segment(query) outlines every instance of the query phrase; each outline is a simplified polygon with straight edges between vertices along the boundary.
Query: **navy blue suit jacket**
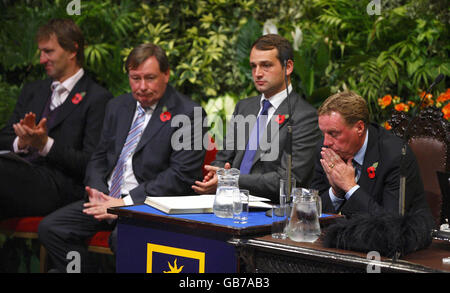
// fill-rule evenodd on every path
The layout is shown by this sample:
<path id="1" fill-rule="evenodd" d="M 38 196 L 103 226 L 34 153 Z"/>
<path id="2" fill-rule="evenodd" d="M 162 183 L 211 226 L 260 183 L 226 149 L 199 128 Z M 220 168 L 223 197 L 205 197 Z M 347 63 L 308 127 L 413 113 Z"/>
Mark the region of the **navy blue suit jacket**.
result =
<path id="1" fill-rule="evenodd" d="M 129 192 L 135 204 L 144 202 L 146 196 L 160 196 L 192 194 L 191 187 L 196 180 L 201 180 L 202 176 L 201 169 L 204 159 L 205 149 L 197 143 L 202 141 L 205 130 L 202 126 L 202 118 L 207 116 L 200 106 L 168 85 L 164 94 L 154 111 L 139 142 L 132 160 L 133 171 L 139 185 Z M 100 141 L 97 149 L 88 165 L 85 181 L 86 185 L 101 191 L 109 195 L 107 181 L 116 164 L 132 123 L 136 107 L 136 101 L 130 93 L 115 97 L 108 105 Z M 171 124 L 177 115 L 183 115 L 190 124 L 189 135 L 184 139 L 190 139 L 190 149 L 175 150 L 172 146 L 172 136 L 180 127 L 189 125 L 176 124 L 173 128 Z M 163 109 L 171 113 L 171 119 L 167 121 L 162 121 L 160 116 Z M 194 120 L 194 107 L 201 110 L 202 116 Z M 196 149 L 194 149 L 194 142 L 197 142 Z"/>
<path id="2" fill-rule="evenodd" d="M 364 159 L 360 177 L 358 181 L 359 189 L 355 191 L 349 200 L 345 202 L 341 209 L 341 213 L 345 215 L 350 215 L 358 213 L 371 213 L 381 211 L 391 212 L 395 214 L 399 211 L 399 192 L 401 149 L 403 145 L 402 140 L 378 125 L 370 124 L 368 128 L 369 132 L 368 144 Z M 428 204 L 426 201 L 425 194 L 416 159 L 410 148 L 407 148 L 407 153 L 405 161 L 406 175 L 406 188 L 405 211 L 412 212 L 420 210 L 424 210 L 431 222 L 433 221 Z M 330 186 L 325 173 L 320 163 L 320 147 L 316 155 L 316 161 L 313 181 L 310 188 L 318 189 L 322 199 L 323 207 L 323 212 L 337 213 L 331 201 L 328 193 Z M 375 178 L 369 178 L 368 168 L 378 163 L 375 172 Z"/>

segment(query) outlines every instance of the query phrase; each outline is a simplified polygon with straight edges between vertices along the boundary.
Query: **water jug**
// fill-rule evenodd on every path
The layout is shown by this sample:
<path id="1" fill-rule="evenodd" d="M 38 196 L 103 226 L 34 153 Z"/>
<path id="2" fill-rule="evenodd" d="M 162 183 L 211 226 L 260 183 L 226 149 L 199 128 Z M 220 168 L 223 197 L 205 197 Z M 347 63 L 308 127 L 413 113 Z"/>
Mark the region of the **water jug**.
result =
<path id="1" fill-rule="evenodd" d="M 223 218 L 233 218 L 233 195 L 235 194 L 239 195 L 239 186 L 238 184 L 240 171 L 234 168 L 228 169 L 220 168 L 217 172 L 218 180 L 218 184 L 214 201 L 213 208 L 213 213 L 217 216 Z"/>
<path id="2" fill-rule="evenodd" d="M 299 188 L 293 191 L 294 197 L 289 224 L 287 230 L 288 237 L 292 240 L 298 242 L 313 242 L 319 238 L 321 232 L 320 229 L 319 219 L 321 211 L 319 211 L 319 202 L 320 198 L 316 190 L 310 190 L 302 188 Z"/>

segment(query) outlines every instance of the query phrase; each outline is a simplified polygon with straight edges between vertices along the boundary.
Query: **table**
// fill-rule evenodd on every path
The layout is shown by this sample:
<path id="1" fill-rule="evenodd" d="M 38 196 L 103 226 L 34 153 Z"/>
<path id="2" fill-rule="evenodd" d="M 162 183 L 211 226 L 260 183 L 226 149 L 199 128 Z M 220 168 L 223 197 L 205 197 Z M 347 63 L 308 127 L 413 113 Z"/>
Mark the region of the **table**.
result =
<path id="1" fill-rule="evenodd" d="M 139 273 L 146 272 L 161 272 L 232 273 L 241 272 L 240 256 L 235 241 L 266 235 L 271 233 L 271 217 L 266 216 L 266 211 L 250 211 L 248 224 L 235 224 L 232 219 L 217 218 L 214 214 L 191 214 L 169 215 L 147 205 L 137 205 L 135 206 L 109 208 L 108 212 L 119 216 L 118 221 L 118 242 L 116 256 L 116 269 L 118 273 L 129 272 Z M 323 215 L 320 222 L 324 225 L 331 222 L 338 215 Z"/>
<path id="2" fill-rule="evenodd" d="M 279 239 L 274 239 L 269 235 L 245 240 L 235 240 L 234 244 L 239 248 L 241 256 L 245 263 L 247 270 L 251 272 L 270 273 L 276 272 L 289 273 L 324 273 L 347 272 L 359 273 L 374 272 L 450 272 L 450 265 L 442 264 L 442 258 L 450 257 L 450 242 L 439 240 L 434 240 L 429 248 L 425 249 L 406 255 L 395 261 L 391 259 L 382 257 L 378 261 L 373 258 L 374 255 L 352 251 L 324 247 L 320 239 L 313 243 L 300 243 L 287 239 L 283 240 Z"/>

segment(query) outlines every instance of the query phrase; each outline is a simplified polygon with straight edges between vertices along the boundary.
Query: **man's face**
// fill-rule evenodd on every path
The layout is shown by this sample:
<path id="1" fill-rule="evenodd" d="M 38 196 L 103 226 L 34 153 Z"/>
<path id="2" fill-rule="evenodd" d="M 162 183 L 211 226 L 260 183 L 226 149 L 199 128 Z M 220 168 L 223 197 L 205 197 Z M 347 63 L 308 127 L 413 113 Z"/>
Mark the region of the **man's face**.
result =
<path id="1" fill-rule="evenodd" d="M 52 34 L 49 39 L 45 40 L 43 39 L 38 41 L 38 47 L 40 51 L 40 64 L 44 65 L 48 76 L 56 80 L 62 81 L 70 76 L 69 69 L 70 65 L 76 63 L 76 53 L 67 51 L 62 48 L 58 43 L 56 35 Z"/>
<path id="2" fill-rule="evenodd" d="M 252 74 L 254 83 L 257 90 L 265 95 L 266 98 L 270 98 L 272 96 L 285 89 L 284 69 L 277 57 L 278 51 L 276 48 L 271 50 L 260 50 L 253 48 L 250 54 L 250 65 L 252 69 Z M 287 73 L 290 74 L 291 70 Z"/>
<path id="3" fill-rule="evenodd" d="M 155 56 L 152 56 L 147 59 L 135 69 L 129 69 L 129 81 L 133 97 L 144 107 L 149 107 L 151 106 L 161 99 L 166 89 L 170 74 L 170 69 L 165 72 L 161 72 L 160 69 L 159 64 Z"/>
<path id="4" fill-rule="evenodd" d="M 330 114 L 322 115 L 318 118 L 319 127 L 324 136 L 324 146 L 330 148 L 336 153 L 345 161 L 354 156 L 356 153 L 362 146 L 364 142 L 364 123 L 360 120 L 352 126 L 349 126 L 342 117 L 340 113 L 332 112 Z"/>

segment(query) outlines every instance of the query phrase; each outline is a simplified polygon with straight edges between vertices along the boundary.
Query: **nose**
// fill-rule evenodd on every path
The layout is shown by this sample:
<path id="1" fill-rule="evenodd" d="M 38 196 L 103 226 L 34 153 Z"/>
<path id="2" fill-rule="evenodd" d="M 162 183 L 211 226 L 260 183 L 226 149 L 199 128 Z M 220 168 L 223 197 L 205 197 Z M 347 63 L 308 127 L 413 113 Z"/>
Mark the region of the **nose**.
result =
<path id="1" fill-rule="evenodd" d="M 261 77 L 263 72 L 263 71 L 260 66 L 255 66 L 254 69 L 254 76 L 257 77 Z"/>
<path id="2" fill-rule="evenodd" d="M 325 133 L 324 135 L 324 139 L 323 144 L 324 146 L 329 147 L 333 145 L 333 140 L 331 136 Z"/>
<path id="3" fill-rule="evenodd" d="M 147 85 L 145 79 L 143 78 L 139 80 L 138 88 L 142 91 L 145 91 L 147 89 Z"/>
<path id="4" fill-rule="evenodd" d="M 48 62 L 48 59 L 45 53 L 46 52 L 40 52 L 40 64 L 46 64 L 44 63 Z"/>

